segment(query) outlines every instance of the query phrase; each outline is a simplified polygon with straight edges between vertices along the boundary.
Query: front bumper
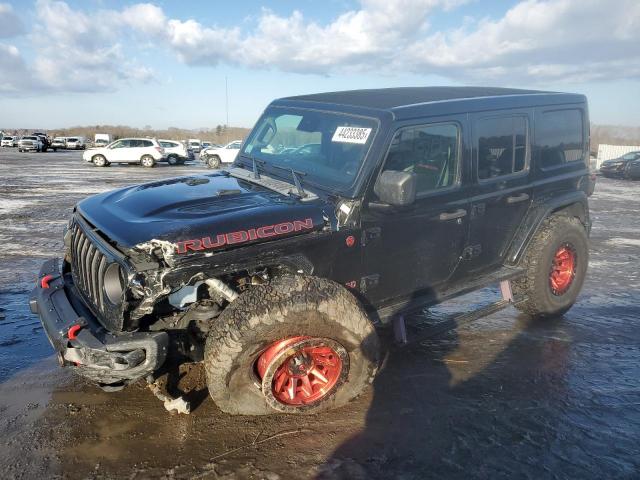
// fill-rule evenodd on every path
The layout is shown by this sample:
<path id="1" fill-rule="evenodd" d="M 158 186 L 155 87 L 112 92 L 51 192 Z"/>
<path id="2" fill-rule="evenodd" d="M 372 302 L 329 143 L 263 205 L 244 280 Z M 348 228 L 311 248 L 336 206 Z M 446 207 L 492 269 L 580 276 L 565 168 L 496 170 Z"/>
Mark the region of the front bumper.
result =
<path id="1" fill-rule="evenodd" d="M 35 287 L 30 296 L 29 304 L 32 312 L 38 314 L 47 336 L 56 352 L 61 366 L 73 366 L 75 372 L 97 383 L 104 385 L 123 385 L 147 376 L 160 368 L 166 359 L 169 339 L 166 332 L 144 332 L 113 334 L 102 327 L 84 305 L 75 289 L 70 274 L 65 275 L 61 272 L 58 259 L 50 259 L 43 264 Z"/>
<path id="2" fill-rule="evenodd" d="M 614 177 L 623 176 L 625 170 L 626 164 L 616 164 L 612 165 L 602 165 L 598 171 L 604 176 Z"/>

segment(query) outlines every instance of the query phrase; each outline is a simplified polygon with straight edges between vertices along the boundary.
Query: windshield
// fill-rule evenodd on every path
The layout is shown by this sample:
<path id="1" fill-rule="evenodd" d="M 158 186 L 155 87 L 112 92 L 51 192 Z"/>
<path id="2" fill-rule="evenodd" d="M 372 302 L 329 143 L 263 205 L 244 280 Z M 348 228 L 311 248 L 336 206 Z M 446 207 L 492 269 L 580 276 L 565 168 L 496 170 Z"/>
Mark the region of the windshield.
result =
<path id="1" fill-rule="evenodd" d="M 266 165 L 272 164 L 305 173 L 304 179 L 327 188 L 344 187 L 351 184 L 358 172 L 375 134 L 377 122 L 373 119 L 342 114 L 302 109 L 271 107 L 265 113 L 254 128 L 240 155 L 264 161 Z"/>

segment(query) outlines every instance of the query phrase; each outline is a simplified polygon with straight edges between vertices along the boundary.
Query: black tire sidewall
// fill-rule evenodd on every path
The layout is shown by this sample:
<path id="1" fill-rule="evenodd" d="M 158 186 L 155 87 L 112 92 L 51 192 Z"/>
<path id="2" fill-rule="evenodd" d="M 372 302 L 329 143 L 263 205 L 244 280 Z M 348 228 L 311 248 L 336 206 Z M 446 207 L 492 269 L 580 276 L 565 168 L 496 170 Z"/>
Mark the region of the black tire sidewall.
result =
<path id="1" fill-rule="evenodd" d="M 529 293 L 536 295 L 536 303 L 541 306 L 543 311 L 548 312 L 549 315 L 557 315 L 566 312 L 575 302 L 582 288 L 587 273 L 589 254 L 588 243 L 584 228 L 574 222 L 562 222 L 553 230 L 547 242 L 541 250 L 535 274 L 534 291 Z M 560 295 L 555 295 L 552 291 L 550 284 L 550 273 L 556 252 L 566 243 L 575 250 L 576 257 L 575 276 L 568 290 Z"/>

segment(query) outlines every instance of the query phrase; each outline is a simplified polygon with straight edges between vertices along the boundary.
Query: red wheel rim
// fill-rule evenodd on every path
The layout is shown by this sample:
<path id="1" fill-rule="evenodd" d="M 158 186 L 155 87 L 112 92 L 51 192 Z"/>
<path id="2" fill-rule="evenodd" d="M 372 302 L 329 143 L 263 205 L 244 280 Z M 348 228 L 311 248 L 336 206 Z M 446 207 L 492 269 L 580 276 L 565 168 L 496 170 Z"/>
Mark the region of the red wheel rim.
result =
<path id="1" fill-rule="evenodd" d="M 551 290 L 554 295 L 562 295 L 569 289 L 575 276 L 576 268 L 576 254 L 574 249 L 570 245 L 566 244 L 560 247 L 555 254 L 552 264 L 550 275 L 550 284 Z"/>
<path id="2" fill-rule="evenodd" d="M 341 354 L 337 350 L 337 344 L 320 338 L 299 336 L 281 340 L 273 343 L 262 353 L 257 362 L 257 369 L 261 379 L 265 380 L 265 375 L 272 379 L 269 385 L 263 385 L 263 392 L 268 387 L 270 391 L 264 393 L 272 395 L 275 400 L 282 404 L 289 406 L 299 406 L 308 405 L 318 402 L 332 393 L 343 374 L 343 363 Z"/>

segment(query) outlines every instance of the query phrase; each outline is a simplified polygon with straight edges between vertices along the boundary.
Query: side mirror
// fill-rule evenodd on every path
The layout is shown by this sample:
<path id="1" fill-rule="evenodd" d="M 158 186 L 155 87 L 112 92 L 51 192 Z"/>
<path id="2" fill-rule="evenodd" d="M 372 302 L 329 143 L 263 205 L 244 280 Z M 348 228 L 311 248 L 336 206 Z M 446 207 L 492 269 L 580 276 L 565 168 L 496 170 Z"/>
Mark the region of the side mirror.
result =
<path id="1" fill-rule="evenodd" d="M 379 197 L 380 201 L 389 205 L 401 207 L 410 205 L 414 203 L 416 195 L 416 178 L 414 173 L 398 171 L 387 170 L 380 175 L 374 187 L 374 193 Z"/>

